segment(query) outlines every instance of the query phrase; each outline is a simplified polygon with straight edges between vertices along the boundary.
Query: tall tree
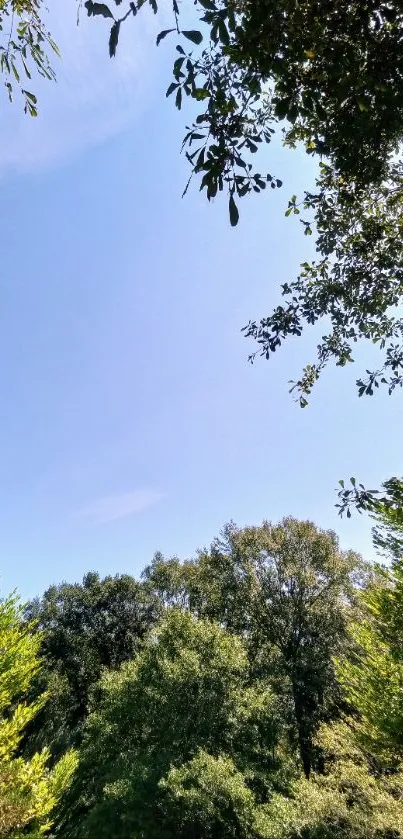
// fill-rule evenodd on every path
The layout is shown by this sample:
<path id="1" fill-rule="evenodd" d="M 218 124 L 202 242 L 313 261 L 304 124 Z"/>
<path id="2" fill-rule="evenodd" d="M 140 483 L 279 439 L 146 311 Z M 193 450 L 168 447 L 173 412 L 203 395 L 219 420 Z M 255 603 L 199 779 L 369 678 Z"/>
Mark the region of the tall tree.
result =
<path id="1" fill-rule="evenodd" d="M 313 738 L 325 710 L 338 693 L 334 678 L 333 657 L 341 649 L 346 630 L 347 604 L 353 602 L 361 567 L 360 559 L 353 552 L 341 552 L 335 533 L 320 530 L 311 523 L 288 518 L 276 526 L 266 522 L 260 527 L 237 528 L 233 523 L 224 528 L 222 537 L 214 542 L 210 550 L 201 552 L 195 561 L 181 564 L 176 560 L 165 562 L 159 556 L 145 573 L 146 581 L 152 592 L 164 597 L 167 605 L 183 605 L 195 614 L 215 620 L 233 632 L 247 638 L 253 668 L 256 674 L 270 676 L 283 693 L 285 703 L 290 702 L 305 774 L 310 775 L 314 750 Z"/>
<path id="2" fill-rule="evenodd" d="M 276 701 L 266 684 L 249 687 L 247 655 L 243 643 L 210 621 L 194 619 L 189 613 L 171 609 L 137 658 L 104 678 L 101 701 L 88 719 L 77 776 L 64 802 L 56 833 L 66 839 L 93 837 L 129 837 L 190 839 L 196 835 L 204 839 L 216 836 L 254 838 L 254 808 L 262 793 L 258 780 L 265 772 L 268 784 L 276 786 L 277 761 L 273 754 L 275 741 L 281 738 L 281 729 L 276 726 Z M 287 772 L 282 769 L 283 783 Z M 255 778 L 258 792 L 253 791 Z"/>
<path id="3" fill-rule="evenodd" d="M 350 650 L 338 663 L 338 674 L 348 698 L 359 714 L 359 720 L 356 725 L 357 734 L 368 750 L 390 764 L 400 764 L 403 756 L 403 558 L 401 557 L 390 570 L 380 569 L 375 580 L 362 595 L 362 612 L 360 620 L 352 623 L 349 628 L 352 642 Z"/>
<path id="4" fill-rule="evenodd" d="M 0 837 L 15 839 L 27 834 L 38 839 L 43 835 L 51 824 L 52 812 L 63 790 L 68 784 L 76 763 L 76 756 L 68 752 L 50 772 L 47 765 L 50 752 L 46 749 L 33 755 L 30 760 L 25 760 L 16 754 L 25 729 L 35 716 L 44 700 L 41 696 L 35 702 L 27 703 L 23 698 L 40 666 L 39 655 L 40 638 L 22 619 L 22 610 L 15 598 L 8 598 L 0 603 Z"/>
<path id="5" fill-rule="evenodd" d="M 114 669 L 135 656 L 158 613 L 158 603 L 146 593 L 143 585 L 128 575 L 100 578 L 98 574 L 91 572 L 84 576 L 82 584 L 63 583 L 48 589 L 43 596 L 30 604 L 26 613 L 29 620 L 35 620 L 42 634 L 41 649 L 44 665 L 36 690 L 40 692 L 45 688 L 49 694 L 49 700 L 30 726 L 27 746 L 34 748 L 51 743 L 54 756 L 61 753 L 70 745 L 79 743 L 82 724 L 88 711 L 91 692 L 105 668 Z"/>
<path id="6" fill-rule="evenodd" d="M 265 681 L 251 687 L 246 643 L 211 621 L 193 618 L 188 612 L 171 608 L 136 660 L 104 678 L 101 702 L 89 717 L 75 781 L 64 799 L 55 833 L 64 839 L 109 838 L 123 839 L 249 839 L 399 839 L 403 836 L 402 773 L 374 772 L 367 754 L 357 743 L 348 725 L 341 722 L 323 727 L 317 736 L 317 748 L 321 750 L 325 771 L 305 778 L 287 753 L 278 720 L 276 702 Z M 277 760 L 272 759 L 272 734 L 277 738 Z"/>

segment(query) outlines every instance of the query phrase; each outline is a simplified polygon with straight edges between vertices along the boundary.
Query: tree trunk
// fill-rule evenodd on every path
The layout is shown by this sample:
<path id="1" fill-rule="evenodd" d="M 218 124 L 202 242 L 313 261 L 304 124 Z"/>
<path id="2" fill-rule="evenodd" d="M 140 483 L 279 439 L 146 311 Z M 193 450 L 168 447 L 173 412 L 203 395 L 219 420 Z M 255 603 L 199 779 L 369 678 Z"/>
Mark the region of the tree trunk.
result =
<path id="1" fill-rule="evenodd" d="M 304 687 L 294 682 L 293 681 L 292 685 L 295 715 L 297 725 L 299 750 L 304 773 L 306 778 L 309 779 L 312 765 L 312 715 L 304 699 Z"/>

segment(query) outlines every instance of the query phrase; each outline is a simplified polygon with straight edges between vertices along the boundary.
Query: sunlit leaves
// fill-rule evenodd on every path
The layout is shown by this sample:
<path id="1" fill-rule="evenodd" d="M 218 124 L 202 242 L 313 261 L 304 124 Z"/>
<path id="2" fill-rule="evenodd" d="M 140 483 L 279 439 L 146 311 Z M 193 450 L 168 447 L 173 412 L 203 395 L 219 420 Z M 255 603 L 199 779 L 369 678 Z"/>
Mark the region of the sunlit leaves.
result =
<path id="1" fill-rule="evenodd" d="M 403 618 L 403 564 L 401 550 L 400 556 L 396 555 L 392 570 L 379 569 L 372 584 L 362 593 L 362 607 L 360 619 L 351 623 L 349 630 L 351 637 L 350 653 L 338 661 L 338 675 L 348 699 L 358 711 L 357 734 L 368 750 L 391 766 L 400 764 L 403 756 L 403 645 L 402 640 Z"/>
<path id="2" fill-rule="evenodd" d="M 76 766 L 76 756 L 68 752 L 50 773 L 48 766 L 49 751 L 45 749 L 26 760 L 16 754 L 24 731 L 36 716 L 43 703 L 43 697 L 34 702 L 24 702 L 24 696 L 40 666 L 38 652 L 41 639 L 39 635 L 33 633 L 31 627 L 23 623 L 21 609 L 15 599 L 9 598 L 0 603 L 0 836 L 16 839 L 33 830 L 36 837 L 42 835 L 51 824 L 50 817 Z"/>
<path id="3" fill-rule="evenodd" d="M 23 102 L 24 111 L 32 116 L 37 116 L 37 102 L 35 94 L 25 89 L 25 79 L 31 79 L 33 69 L 45 78 L 52 80 L 56 77 L 50 62 L 48 52 L 59 55 L 58 49 L 40 17 L 41 4 L 32 0 L 24 0 L 20 3 L 15 0 L 6 0 L 0 7 L 0 71 L 4 77 L 4 84 L 9 100 L 13 101 L 14 86 L 19 89 Z"/>

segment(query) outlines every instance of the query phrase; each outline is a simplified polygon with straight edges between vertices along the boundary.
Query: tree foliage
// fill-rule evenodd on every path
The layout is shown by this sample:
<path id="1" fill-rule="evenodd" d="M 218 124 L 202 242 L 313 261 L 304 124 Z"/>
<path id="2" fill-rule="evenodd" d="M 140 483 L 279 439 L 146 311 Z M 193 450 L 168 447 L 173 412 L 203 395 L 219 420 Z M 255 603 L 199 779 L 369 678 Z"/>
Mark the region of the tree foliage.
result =
<path id="1" fill-rule="evenodd" d="M 391 165 L 387 180 L 361 188 L 355 181 L 346 180 L 329 164 L 321 163 L 316 191 L 305 193 L 301 208 L 309 220 L 304 220 L 305 233 L 311 232 L 313 224 L 317 233 L 317 259 L 301 264 L 301 273 L 295 281 L 282 285 L 282 292 L 285 302 L 277 307 L 269 317 L 248 324 L 244 333 L 258 342 L 260 348 L 249 357 L 253 361 L 258 353 L 268 359 L 289 336 L 300 336 L 306 327 L 324 319 L 329 326 L 317 347 L 317 360 L 304 368 L 301 378 L 292 385 L 301 406 L 306 407 L 308 397 L 325 366 L 332 360 L 341 368 L 354 361 L 354 346 L 362 339 L 368 339 L 383 352 L 383 362 L 377 370 L 367 370 L 364 377 L 357 379 L 358 396 L 373 395 L 380 385 L 386 386 L 390 394 L 403 384 L 403 321 L 396 308 L 403 297 L 403 254 L 401 246 L 401 232 L 403 221 L 403 171 L 401 162 Z M 288 213 L 301 213 L 295 195 L 289 203 Z"/>
<path id="2" fill-rule="evenodd" d="M 135 662 L 104 679 L 102 701 L 89 718 L 76 779 L 65 799 L 55 834 L 65 837 L 109 837 L 197 839 L 323 839 L 398 839 L 403 835 L 402 774 L 374 771 L 367 752 L 357 743 L 354 733 L 344 721 L 321 727 L 315 744 L 322 754 L 323 769 L 307 779 L 291 761 L 280 735 L 275 762 L 272 758 L 266 724 L 272 720 L 274 698 L 262 681 L 252 701 L 248 680 L 248 658 L 245 643 L 209 620 L 192 617 L 189 613 L 172 608 Z M 261 774 L 265 774 L 266 784 L 261 784 Z M 258 705 L 263 713 L 256 715 Z"/>
<path id="3" fill-rule="evenodd" d="M 140 584 L 128 577 L 100 578 L 92 573 L 85 576 L 83 585 L 53 587 L 27 611 L 39 617 L 36 628 L 25 620 L 13 601 L 7 601 L 0 610 L 0 836 L 20 839 L 27 834 L 39 837 L 51 824 L 54 839 L 249 839 L 403 839 L 402 710 L 403 678 L 402 659 L 403 563 L 395 556 L 391 571 L 377 566 L 371 572 L 354 553 L 340 551 L 336 535 L 288 517 L 277 525 L 239 528 L 230 523 L 211 546 L 185 562 L 156 555 Z M 39 650 L 46 651 L 45 666 L 66 682 L 64 700 L 57 712 L 64 725 L 64 738 L 55 739 L 48 716 L 22 750 L 24 732 L 46 701 L 32 681 L 37 678 Z M 82 673 L 86 702 L 80 721 L 68 714 L 68 701 L 76 696 L 77 673 Z M 79 742 L 78 765 L 65 744 Z M 47 745 L 43 752 L 32 753 L 35 737 Z M 61 761 L 55 763 L 56 750 L 64 753 Z"/>
<path id="4" fill-rule="evenodd" d="M 9 100 L 13 100 L 15 87 L 19 91 L 25 112 L 32 116 L 37 116 L 37 97 L 30 89 L 33 71 L 41 76 L 50 80 L 55 80 L 55 74 L 50 62 L 49 53 L 59 55 L 58 49 L 45 25 L 43 18 L 45 10 L 42 0 L 0 0 L 0 70 L 3 74 L 4 84 Z"/>
<path id="5" fill-rule="evenodd" d="M 33 601 L 25 611 L 29 620 L 35 619 L 42 633 L 41 652 L 45 664 L 34 690 L 41 692 L 45 687 L 50 697 L 30 727 L 26 747 L 36 748 L 51 744 L 54 755 L 64 751 L 68 746 L 79 742 L 81 727 L 88 710 L 92 688 L 96 685 L 104 669 L 115 669 L 123 662 L 134 658 L 146 634 L 155 621 L 158 607 L 154 600 L 147 595 L 142 585 L 128 575 L 100 578 L 98 574 L 91 572 L 84 576 L 82 584 L 63 584 L 49 588 L 40 600 Z"/>
<path id="6" fill-rule="evenodd" d="M 344 481 L 340 480 L 339 501 L 338 507 L 340 516 L 346 513 L 347 517 L 351 517 L 351 508 L 355 509 L 359 512 L 368 512 L 375 523 L 372 533 L 375 547 L 382 554 L 393 560 L 400 560 L 403 555 L 403 482 L 401 478 L 392 477 L 384 482 L 381 490 L 367 490 L 363 484 L 357 484 L 355 478 L 350 479 L 350 486 L 346 486 Z"/>
<path id="7" fill-rule="evenodd" d="M 46 749 L 33 755 L 29 761 L 17 756 L 18 748 L 26 727 L 37 714 L 43 698 L 28 704 L 23 698 L 40 666 L 38 654 L 41 638 L 22 622 L 22 610 L 15 598 L 8 598 L 0 603 L 0 836 L 18 839 L 28 832 L 30 836 L 38 837 L 44 833 L 51 824 L 52 812 L 75 767 L 76 760 L 74 753 L 66 753 L 50 773 L 47 765 L 50 752 Z"/>
<path id="8" fill-rule="evenodd" d="M 386 763 L 399 764 L 403 755 L 403 558 L 395 562 L 392 570 L 381 569 L 375 582 L 362 595 L 363 615 L 359 621 L 351 623 L 349 629 L 352 641 L 350 654 L 338 662 L 338 674 L 350 702 L 360 714 L 357 729 L 360 739 L 371 752 L 381 757 Z"/>
<path id="9" fill-rule="evenodd" d="M 266 826 L 265 836 L 271 839 L 295 839 L 302 836 L 306 839 L 385 839 L 397 839 L 403 835 L 403 809 L 402 805 L 403 775 L 399 770 L 392 775 L 374 771 L 367 753 L 358 744 L 348 725 L 343 722 L 323 727 L 318 736 L 318 746 L 322 749 L 324 757 L 324 773 L 314 775 L 310 781 L 300 777 L 292 786 L 289 796 L 275 794 L 265 808 Z"/>
<path id="10" fill-rule="evenodd" d="M 273 755 L 272 718 L 275 713 L 275 698 L 264 684 L 251 690 L 248 685 L 248 661 L 243 643 L 208 620 L 196 620 L 188 613 L 172 609 L 136 659 L 104 678 L 102 699 L 88 721 L 76 779 L 65 802 L 56 834 L 65 837 L 157 837 L 185 837 L 195 835 L 193 819 L 200 820 L 202 836 L 215 835 L 218 825 L 225 822 L 224 835 L 251 836 L 250 809 L 255 797 L 243 777 L 258 776 L 270 767 L 275 779 L 277 762 Z M 233 826 L 244 823 L 244 834 Z M 197 782 L 193 796 L 190 791 L 194 778 Z"/>
<path id="11" fill-rule="evenodd" d="M 209 551 L 204 551 L 192 562 L 181 564 L 175 559 L 165 562 L 158 556 L 145 575 L 152 592 L 163 597 L 167 605 L 186 606 L 194 614 L 215 620 L 233 632 L 247 639 L 250 657 L 256 672 L 277 677 L 277 688 L 290 708 L 298 739 L 304 771 L 309 775 L 312 763 L 313 737 L 321 718 L 337 691 L 333 676 L 333 657 L 342 644 L 345 631 L 347 601 L 352 602 L 360 571 L 360 560 L 354 553 L 340 551 L 335 533 L 321 531 L 311 523 L 287 518 L 276 527 L 266 522 L 260 527 L 239 528 L 231 524 L 224 529 L 222 538 L 215 541 Z"/>
<path id="12" fill-rule="evenodd" d="M 192 170 L 210 201 L 220 192 L 228 192 L 230 223 L 236 226 L 239 216 L 237 201 L 251 193 L 282 186 L 281 173 L 262 172 L 255 153 L 281 130 L 285 145 L 292 149 L 299 143 L 322 163 L 314 190 L 307 191 L 299 202 L 295 195 L 289 200 L 286 215 L 299 215 L 304 234 L 316 233 L 317 260 L 302 263 L 300 276 L 282 286 L 283 302 L 268 316 L 245 326 L 246 336 L 258 341 L 258 349 L 249 356 L 270 358 L 288 336 L 300 336 L 306 326 L 327 319 L 331 328 L 318 345 L 316 360 L 306 366 L 293 387 L 303 408 L 317 379 L 329 360 L 342 367 L 353 360 L 356 341 L 368 339 L 382 350 L 382 364 L 357 380 L 359 395 L 372 395 L 381 382 L 391 392 L 403 383 L 402 319 L 392 312 L 403 296 L 401 240 L 402 214 L 402 165 L 395 158 L 403 137 L 402 48 L 403 11 L 399 2 L 328 2 L 283 0 L 195 0 L 200 29 L 181 30 L 186 11 L 173 0 L 172 27 L 160 33 L 156 43 L 171 35 L 179 41 L 167 96 L 174 95 L 179 110 L 186 96 L 194 100 L 199 114 L 187 128 L 182 146 Z M 110 53 L 115 55 L 121 23 L 148 5 L 157 13 L 157 0 L 129 3 L 122 13 L 120 0 L 117 8 L 88 1 L 87 14 L 112 18 Z"/>
<path id="13" fill-rule="evenodd" d="M 281 173 L 267 172 L 257 152 L 279 132 L 288 148 L 301 144 L 322 163 L 314 189 L 290 198 L 286 215 L 298 215 L 304 234 L 316 233 L 317 259 L 302 262 L 300 275 L 282 286 L 284 301 L 269 316 L 250 321 L 244 332 L 259 345 L 249 356 L 270 358 L 287 337 L 301 335 L 306 326 L 325 320 L 331 327 L 318 344 L 317 358 L 307 365 L 294 385 L 300 404 L 304 407 L 315 383 L 329 360 L 342 367 L 353 360 L 356 342 L 364 338 L 377 345 L 382 354 L 380 365 L 357 379 L 359 395 L 372 395 L 381 383 L 391 392 L 403 383 L 403 324 L 393 308 L 403 300 L 401 240 L 402 216 L 402 165 L 396 158 L 403 135 L 403 11 L 399 2 L 353 0 L 346 3 L 312 0 L 202 0 L 180 5 L 172 0 L 172 26 L 160 32 L 156 42 L 175 37 L 176 49 L 172 80 L 167 90 L 180 110 L 186 97 L 192 99 L 198 113 L 186 130 L 182 146 L 192 171 L 210 201 L 221 192 L 227 193 L 231 225 L 238 224 L 240 200 L 249 194 L 282 187 Z M 7 90 L 25 73 L 28 56 L 43 75 L 53 76 L 42 46 L 55 47 L 41 21 L 42 0 L 3 0 L 0 13 L 3 23 L 10 20 L 11 32 L 0 49 Z M 158 0 L 116 0 L 108 4 L 88 0 L 84 5 L 89 17 L 110 20 L 109 55 L 116 56 L 122 25 L 148 9 L 157 14 Z M 36 96 L 23 90 L 26 110 L 36 114 Z M 198 28 L 188 28 L 187 12 L 193 8 L 190 18 Z"/>

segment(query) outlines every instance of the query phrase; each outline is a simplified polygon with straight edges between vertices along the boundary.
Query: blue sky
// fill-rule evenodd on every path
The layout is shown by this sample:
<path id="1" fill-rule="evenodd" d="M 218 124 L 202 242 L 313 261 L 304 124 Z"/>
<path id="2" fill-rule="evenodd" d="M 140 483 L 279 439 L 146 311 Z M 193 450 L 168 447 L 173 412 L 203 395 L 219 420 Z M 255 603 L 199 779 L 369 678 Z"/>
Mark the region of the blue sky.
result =
<path id="1" fill-rule="evenodd" d="M 154 21 L 128 33 L 116 62 L 107 60 L 102 31 L 75 27 L 70 19 L 57 22 L 66 47 L 57 85 L 43 89 L 41 114 L 35 125 L 13 108 L 3 113 L 7 128 L 0 143 L 2 270 L 0 317 L 0 380 L 2 396 L 0 431 L 0 535 L 2 592 L 18 588 L 25 598 L 41 592 L 52 582 L 80 579 L 86 570 L 139 573 L 156 549 L 186 557 L 211 540 L 230 517 L 242 525 L 292 514 L 338 530 L 342 545 L 372 555 L 369 521 L 359 517 L 340 522 L 334 507 L 337 479 L 354 474 L 370 486 L 401 470 L 402 403 L 398 396 L 358 400 L 353 381 L 373 356 L 369 349 L 360 349 L 360 360 L 348 370 L 329 370 L 315 390 L 309 408 L 302 411 L 292 402 L 287 383 L 313 355 L 314 335 L 291 342 L 270 363 L 247 364 L 248 344 L 239 331 L 249 318 L 263 316 L 278 299 L 279 283 L 292 278 L 311 247 L 296 220 L 283 218 L 288 196 L 300 190 L 313 173 L 307 157 L 275 148 L 269 153 L 269 169 L 284 180 L 283 190 L 243 202 L 241 222 L 236 231 L 229 227 L 225 202 L 208 205 L 195 187 L 183 201 L 180 196 L 188 171 L 178 152 L 185 115 L 177 115 L 164 93 L 169 75 L 170 47 L 154 49 Z"/>

